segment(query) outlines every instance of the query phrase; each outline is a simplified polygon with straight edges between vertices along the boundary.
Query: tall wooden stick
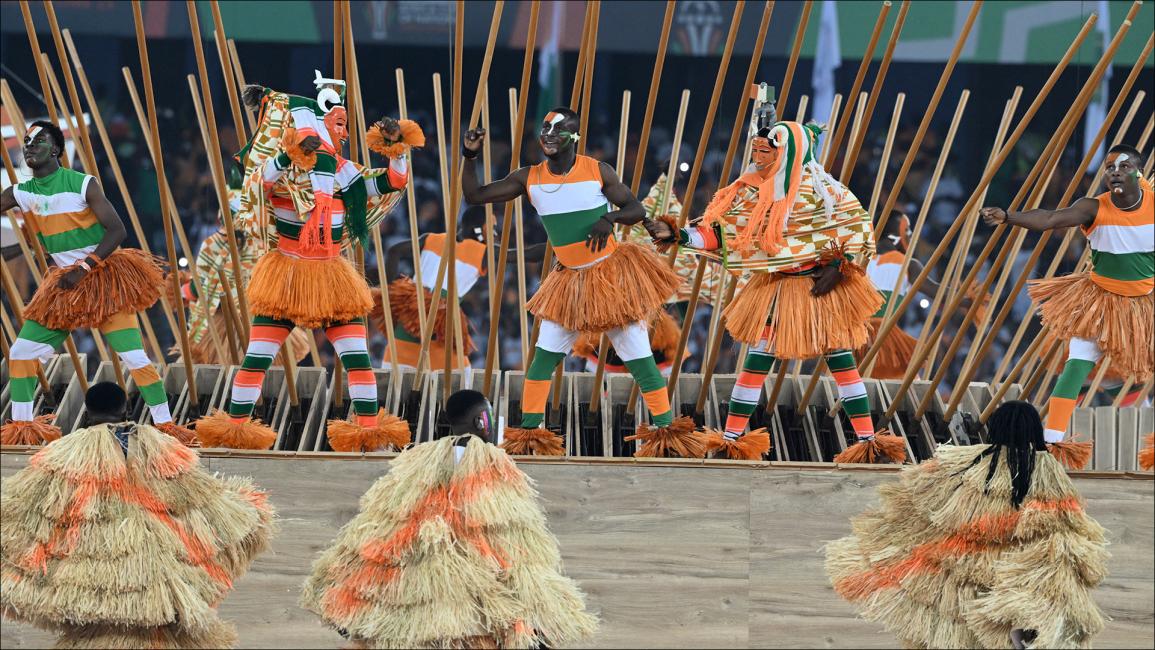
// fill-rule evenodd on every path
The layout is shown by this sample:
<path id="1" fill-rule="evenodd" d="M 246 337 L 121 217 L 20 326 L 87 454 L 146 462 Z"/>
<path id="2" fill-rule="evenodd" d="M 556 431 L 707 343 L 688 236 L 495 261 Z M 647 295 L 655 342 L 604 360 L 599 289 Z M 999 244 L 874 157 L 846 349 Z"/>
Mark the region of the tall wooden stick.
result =
<path id="1" fill-rule="evenodd" d="M 227 45 L 234 72 L 236 85 L 238 90 L 243 89 L 246 84 L 244 73 L 237 52 L 235 42 L 231 39 L 227 39 Z M 246 118 L 249 132 L 255 132 L 256 126 L 255 115 L 256 109 L 249 109 L 242 105 L 242 111 Z"/>
<path id="2" fill-rule="evenodd" d="M 666 55 L 669 37 L 676 4 L 674 0 L 667 0 L 661 31 L 658 44 L 650 87 L 647 96 L 647 102 L 640 135 L 630 184 L 631 192 L 636 195 L 639 189 L 647 153 L 654 112 Z M 624 168 L 621 173 L 624 180 Z"/>
<path id="3" fill-rule="evenodd" d="M 517 99 L 516 110 L 512 110 L 513 92 L 511 88 L 511 135 L 510 174 L 520 167 L 520 158 L 531 71 L 541 3 L 531 3 L 519 93 Z M 520 198 L 504 205 L 502 229 L 496 265 L 488 270 L 493 277 L 499 292 L 504 284 L 515 204 L 520 212 Z M 500 330 L 501 299 L 491 305 L 484 371 L 484 389 L 487 393 L 490 389 L 497 356 L 498 335 Z M 524 252 L 519 241 L 519 270 L 524 274 Z M 524 327 L 521 335 L 523 347 L 525 344 Z M 561 11 L 561 6 L 553 6 L 552 11 Z M 487 168 L 493 163 L 487 158 L 485 163 Z M 520 317 L 524 323 L 525 313 L 523 308 Z M 522 224 L 519 220 L 518 227 L 520 236 Z M 491 400 L 495 400 L 497 395 L 490 395 Z M 527 358 L 523 350 L 522 361 Z"/>
<path id="4" fill-rule="evenodd" d="M 991 325 L 990 332 L 980 346 L 975 346 L 977 351 L 964 366 L 958 380 L 960 386 L 966 386 L 977 371 L 979 363 L 985 356 L 1013 307 L 1015 299 L 1044 251 L 1045 246 L 1054 231 L 1046 231 L 1040 238 L 1004 303 Z M 1143 69 L 1145 63 L 1155 45 L 1155 35 L 1149 37 L 1144 49 L 1133 67 L 1108 111 L 1093 142 L 1082 159 L 1079 169 L 1084 171 L 1090 163 L 1122 107 L 1134 83 Z M 1082 179 L 1082 174 L 1076 174 L 1072 178 L 1058 205 L 1066 205 L 1073 195 Z M 945 417 L 949 419 L 957 407 L 961 399 L 961 391 L 956 390 L 946 410 Z"/>
<path id="5" fill-rule="evenodd" d="M 168 259 L 171 271 L 169 277 L 171 295 L 181 296 L 178 271 L 179 267 L 172 235 L 172 215 L 168 208 L 167 185 L 159 180 L 164 177 L 164 164 L 163 157 L 160 153 L 159 134 L 155 102 L 141 7 L 139 0 L 132 3 L 138 51 L 141 63 L 150 124 L 150 133 L 153 143 L 153 163 L 157 175 L 163 226 L 165 234 Z M 182 354 L 186 361 L 184 366 L 190 405 L 199 406 L 199 397 L 193 372 L 193 365 L 187 352 L 191 347 L 183 308 L 176 310 L 178 329 L 176 336 L 180 338 Z M 226 200 L 222 206 L 227 214 L 228 204 Z"/>
<path id="6" fill-rule="evenodd" d="M 901 115 L 905 100 L 905 93 L 900 92 L 897 96 L 888 133 L 885 141 L 881 159 L 869 203 L 868 213 L 873 215 L 876 208 L 882 185 L 888 167 L 899 120 Z"/>
<path id="7" fill-rule="evenodd" d="M 841 181 L 845 185 L 849 185 L 852 174 L 868 130 L 870 119 L 873 114 L 877 103 L 882 93 L 883 86 L 893 55 L 899 37 L 903 28 L 910 5 L 910 0 L 903 0 L 871 89 L 865 113 L 865 120 L 864 125 L 852 140 L 840 176 Z"/>
<path id="8" fill-rule="evenodd" d="M 870 64 L 888 14 L 891 7 L 891 0 L 884 0 L 850 91 L 846 96 L 847 102 L 838 125 L 827 138 L 829 143 L 829 162 L 835 161 L 843 140 L 846 136 L 854 111 L 865 76 Z"/>
<path id="9" fill-rule="evenodd" d="M 519 338 L 521 355 L 520 360 L 524 367 L 529 354 L 529 341 L 528 312 L 526 308 L 527 296 L 526 277 L 526 269 L 523 209 L 522 199 L 520 197 L 512 203 L 512 207 L 507 203 L 506 212 L 511 210 L 515 213 L 517 234 L 515 245 L 517 250 L 516 261 L 516 282 L 517 286 Z M 519 101 L 516 88 L 509 88 L 509 102 L 511 125 L 511 135 L 519 132 L 521 127 L 517 122 L 519 107 Z M 509 238 L 503 233 L 503 242 Z M 516 158 L 511 158 L 511 165 Z M 515 148 L 521 147 L 519 143 Z M 505 285 L 498 283 L 499 287 Z"/>
<path id="10" fill-rule="evenodd" d="M 778 105 L 785 110 L 797 64 L 804 41 L 809 19 L 813 6 L 813 0 L 805 0 L 795 32 L 791 51 L 782 84 Z"/>
<path id="11" fill-rule="evenodd" d="M 1036 165 L 1031 175 L 1038 173 L 1039 181 L 1036 193 L 1030 204 L 1036 205 L 1041 199 L 1047 183 L 1045 172 L 1050 168 L 1046 165 L 1056 165 L 1061 155 L 1061 151 L 1090 99 L 1098 82 L 1130 26 L 1129 20 L 1124 22 L 1091 74 L 1075 102 L 1076 109 L 1069 112 L 1048 146 L 1052 151 L 1048 162 L 1045 154 Z M 949 314 L 958 308 L 967 289 L 975 279 L 986 258 L 1006 228 L 1006 224 L 1002 224 L 993 234 L 960 287 L 959 294 L 951 303 L 945 313 Z M 959 334 L 955 339 L 945 355 L 942 367 L 932 380 L 927 395 L 931 395 L 944 376 L 949 365 L 948 361 L 953 355 L 964 338 Z M 998 268 L 1014 249 L 1014 245 L 1003 248 L 979 290 L 979 295 L 983 295 L 989 287 Z M 977 300 L 967 312 L 960 327 L 960 332 L 966 329 L 979 307 Z M 948 319 L 943 318 L 931 334 L 931 342 L 941 335 Z M 1030 180 L 1028 176 L 1028 180 L 1010 206 L 1012 210 L 1023 199 Z M 913 380 L 913 374 L 909 369 L 900 392 L 904 392 Z M 912 368 L 924 362 L 926 351 L 916 353 Z M 886 419 L 891 418 L 898 407 L 898 401 L 887 410 Z M 919 414 L 924 413 L 930 401 L 924 398 L 918 409 Z M 963 210 L 964 215 L 969 212 L 970 207 Z"/>
<path id="12" fill-rule="evenodd" d="M 1061 74 L 1095 23 L 1097 17 L 1092 13 L 1064 56 L 1055 69 L 999 152 L 994 164 L 986 171 L 960 213 L 966 215 L 975 209 L 977 200 L 1013 149 Z M 873 360 L 886 337 L 897 322 L 897 316 L 905 312 L 919 289 L 928 277 L 965 222 L 965 219 L 957 219 L 942 237 L 940 243 L 924 263 L 924 269 L 912 284 L 907 294 L 895 310 L 895 316 L 884 321 L 876 334 L 875 342 L 863 359 L 858 361 L 862 365 L 867 365 Z M 980 3 L 976 2 L 972 7 L 972 12 L 948 64 L 948 68 L 953 68 L 953 63 L 961 52 L 961 46 L 964 42 L 975 17 L 975 11 Z M 897 198 L 901 182 L 896 182 L 882 214 L 885 219 Z M 900 181 L 904 180 L 913 158 L 908 156 L 900 173 Z M 881 232 L 885 227 L 881 221 L 875 230 Z M 940 79 L 940 89 L 944 84 Z"/>
<path id="13" fill-rule="evenodd" d="M 413 280 L 417 289 L 416 294 L 417 298 L 420 335 L 424 337 L 427 327 L 425 305 L 424 286 L 422 282 L 420 258 L 421 254 L 420 236 L 417 218 L 417 209 L 414 184 L 412 180 L 406 184 L 406 201 L 409 224 L 411 251 L 414 273 Z M 398 96 L 399 119 L 408 119 L 404 74 L 402 68 L 396 68 L 395 73 Z M 379 280 L 382 292 L 387 291 L 388 280 L 382 275 Z"/>
<path id="14" fill-rule="evenodd" d="M 211 0 L 210 4 L 214 23 L 214 38 L 220 61 L 236 135 L 238 148 L 244 146 L 246 139 L 246 133 L 237 89 L 234 78 L 234 69 L 231 62 L 231 57 L 221 15 L 219 4 L 216 0 Z"/>
<path id="15" fill-rule="evenodd" d="M 36 66 L 44 102 L 46 106 L 49 117 L 53 124 L 59 125 L 59 118 L 52 100 L 52 95 L 45 69 L 40 65 Z M 33 56 L 37 61 L 41 50 L 27 0 L 20 0 L 20 6 L 26 30 L 30 43 Z"/>

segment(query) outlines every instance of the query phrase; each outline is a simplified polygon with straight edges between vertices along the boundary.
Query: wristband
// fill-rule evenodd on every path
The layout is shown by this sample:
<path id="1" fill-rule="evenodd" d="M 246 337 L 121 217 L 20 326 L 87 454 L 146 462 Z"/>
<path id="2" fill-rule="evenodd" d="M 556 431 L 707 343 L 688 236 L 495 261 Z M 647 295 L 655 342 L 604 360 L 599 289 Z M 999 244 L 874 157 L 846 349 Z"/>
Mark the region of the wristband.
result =
<path id="1" fill-rule="evenodd" d="M 87 272 L 91 272 L 92 270 L 91 266 L 87 262 L 87 258 L 78 262 L 77 261 L 77 266 L 84 269 Z"/>
<path id="2" fill-rule="evenodd" d="M 472 160 L 478 157 L 480 151 L 471 151 L 463 144 L 461 148 L 462 152 L 462 156 L 467 159 Z"/>
<path id="3" fill-rule="evenodd" d="M 94 253 L 90 253 L 90 254 L 86 256 L 85 260 L 90 261 L 92 267 L 99 266 L 104 260 L 98 256 Z"/>

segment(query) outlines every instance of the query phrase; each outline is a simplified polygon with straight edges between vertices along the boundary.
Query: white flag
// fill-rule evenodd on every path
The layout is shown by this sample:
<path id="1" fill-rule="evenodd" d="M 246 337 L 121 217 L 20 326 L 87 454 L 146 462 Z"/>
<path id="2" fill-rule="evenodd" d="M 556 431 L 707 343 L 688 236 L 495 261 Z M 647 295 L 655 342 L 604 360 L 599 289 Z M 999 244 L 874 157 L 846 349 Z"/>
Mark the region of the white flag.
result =
<path id="1" fill-rule="evenodd" d="M 1085 116 L 1083 148 L 1084 154 L 1090 149 L 1097 134 L 1106 119 L 1109 100 L 1109 84 L 1112 74 L 1112 65 L 1109 63 L 1102 78 L 1100 85 L 1087 108 Z M 1096 28 L 1102 40 L 1102 51 L 1106 50 L 1112 38 L 1112 34 L 1110 29 L 1109 4 L 1106 0 L 1099 0 L 1097 10 L 1099 16 Z M 1105 141 L 1094 154 L 1085 173 L 1092 173 L 1100 165 L 1105 149 Z"/>
<path id="2" fill-rule="evenodd" d="M 811 101 L 813 120 L 824 125 L 830 118 L 830 112 L 835 93 L 835 72 L 841 65 L 840 39 L 836 1 L 832 0 L 823 0 L 812 76 L 813 91 Z M 784 114 L 785 107 L 781 107 L 780 114 Z"/>

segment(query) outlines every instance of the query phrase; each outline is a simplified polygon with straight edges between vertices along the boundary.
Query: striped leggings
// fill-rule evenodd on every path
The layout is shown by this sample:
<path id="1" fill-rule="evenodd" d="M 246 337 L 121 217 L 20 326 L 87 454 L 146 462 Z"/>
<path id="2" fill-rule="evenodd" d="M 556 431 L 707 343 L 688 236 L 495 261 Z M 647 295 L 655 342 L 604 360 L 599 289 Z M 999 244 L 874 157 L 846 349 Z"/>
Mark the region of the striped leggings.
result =
<path id="1" fill-rule="evenodd" d="M 251 416 L 260 393 L 266 372 L 295 325 L 292 321 L 261 316 L 255 316 L 250 331 L 249 344 L 241 367 L 234 378 L 228 410 L 229 416 L 236 422 L 245 421 Z M 334 347 L 347 372 L 349 392 L 357 423 L 365 427 L 375 426 L 378 409 L 377 385 L 370 363 L 366 337 L 365 319 L 359 318 L 352 321 L 334 323 L 325 327 L 325 334 Z"/>
<path id="2" fill-rule="evenodd" d="M 607 331 L 606 335 L 636 382 L 649 409 L 653 425 L 659 427 L 669 426 L 674 419 L 667 393 L 667 382 L 656 363 L 650 346 L 648 329 L 645 322 L 640 321 L 626 326 Z M 533 359 L 526 373 L 522 399 L 522 428 L 536 428 L 542 424 L 551 378 L 555 368 L 572 348 L 580 334 L 548 320 L 543 319 Z"/>
<path id="3" fill-rule="evenodd" d="M 159 374 L 145 352 L 136 313 L 122 312 L 113 316 L 99 328 L 130 373 L 149 409 L 154 424 L 162 424 L 172 421 L 166 394 Z M 51 329 L 31 319 L 26 319 L 10 352 L 11 376 L 12 421 L 29 421 L 33 419 L 33 403 L 37 381 L 37 368 L 55 352 L 68 336 L 68 331 Z"/>
<path id="4" fill-rule="evenodd" d="M 1049 444 L 1062 441 L 1085 381 L 1103 354 L 1095 341 L 1074 337 L 1070 340 L 1068 358 L 1051 394 L 1045 426 L 1044 437 Z"/>
<path id="5" fill-rule="evenodd" d="M 770 330 L 768 325 L 759 343 L 749 348 L 748 353 L 732 392 L 724 433 L 725 438 L 736 439 L 744 433 L 751 417 L 760 400 L 763 385 L 776 360 L 768 342 Z M 856 436 L 864 438 L 875 434 L 870 413 L 870 405 L 864 383 L 859 374 L 853 354 L 848 350 L 836 350 L 826 354 L 825 359 L 836 381 L 843 408 L 850 419 Z"/>

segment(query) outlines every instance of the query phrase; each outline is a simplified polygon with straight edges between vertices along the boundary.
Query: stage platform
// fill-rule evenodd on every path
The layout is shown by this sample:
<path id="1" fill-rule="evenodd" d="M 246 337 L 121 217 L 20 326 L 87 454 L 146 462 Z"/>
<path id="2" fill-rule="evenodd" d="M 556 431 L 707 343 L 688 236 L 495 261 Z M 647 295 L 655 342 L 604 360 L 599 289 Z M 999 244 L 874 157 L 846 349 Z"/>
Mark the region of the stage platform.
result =
<path id="1" fill-rule="evenodd" d="M 603 624 L 591 647 L 744 647 L 867 648 L 896 647 L 895 639 L 876 625 L 855 618 L 852 609 L 833 593 L 822 570 L 822 544 L 849 533 L 849 518 L 876 502 L 875 487 L 893 477 L 896 467 L 838 467 L 830 464 L 570 458 L 521 460 L 519 465 L 536 480 L 564 558 L 566 573 L 579 582 Z M 389 455 L 266 452 L 244 453 L 205 450 L 201 460 L 211 472 L 249 475 L 268 492 L 280 515 L 281 533 L 221 605 L 222 617 L 238 625 L 240 648 L 340 648 L 345 642 L 297 604 L 299 589 L 315 556 L 355 513 L 359 497 L 388 467 Z M 1124 472 L 1074 472 L 1076 484 L 1087 501 L 1088 512 L 1110 531 L 1110 576 L 1094 595 L 1111 620 L 1094 645 L 1103 648 L 1150 648 L 1155 646 L 1155 482 L 1151 474 Z M 3 648 L 47 647 L 52 635 L 5 621 L 0 637 Z M 24 467 L 33 449 L 6 447 L 0 457 L 0 474 L 7 476 Z"/>

